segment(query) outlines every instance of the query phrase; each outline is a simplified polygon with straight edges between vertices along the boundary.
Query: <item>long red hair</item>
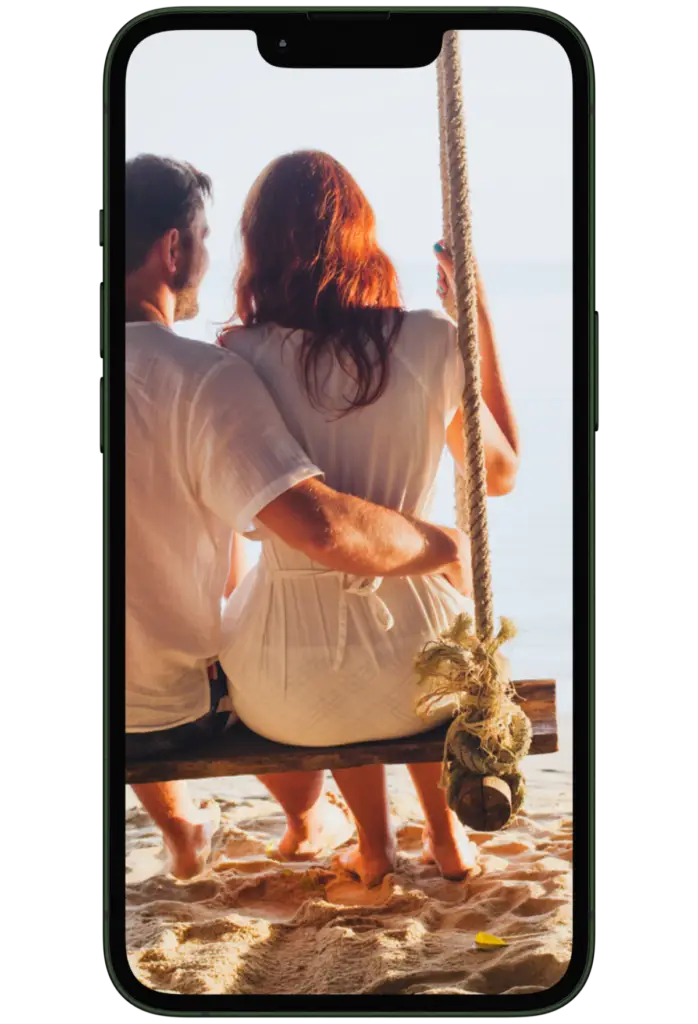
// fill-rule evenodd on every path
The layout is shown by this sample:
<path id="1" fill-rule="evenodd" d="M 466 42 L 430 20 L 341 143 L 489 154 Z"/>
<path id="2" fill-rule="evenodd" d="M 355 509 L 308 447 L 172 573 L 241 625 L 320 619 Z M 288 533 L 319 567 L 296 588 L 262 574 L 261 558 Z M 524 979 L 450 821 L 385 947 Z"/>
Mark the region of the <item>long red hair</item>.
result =
<path id="1" fill-rule="evenodd" d="M 285 155 L 270 163 L 256 180 L 246 200 L 241 222 L 243 254 L 236 284 L 237 315 L 244 326 L 272 324 L 303 332 L 300 360 L 306 390 L 313 405 L 321 404 L 318 380 L 321 358 L 329 351 L 357 385 L 343 412 L 373 403 L 384 391 L 388 380 L 389 354 L 403 317 L 396 270 L 376 241 L 375 214 L 361 189 L 346 169 L 330 155 L 316 151 L 301 151 Z"/>

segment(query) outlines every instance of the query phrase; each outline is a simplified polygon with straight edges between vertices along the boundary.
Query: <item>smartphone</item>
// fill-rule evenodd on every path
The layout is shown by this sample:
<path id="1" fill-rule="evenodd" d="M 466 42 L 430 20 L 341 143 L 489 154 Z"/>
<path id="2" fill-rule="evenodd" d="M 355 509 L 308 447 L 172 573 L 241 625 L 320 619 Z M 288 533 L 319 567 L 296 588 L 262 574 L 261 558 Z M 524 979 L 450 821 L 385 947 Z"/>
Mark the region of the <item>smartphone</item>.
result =
<path id="1" fill-rule="evenodd" d="M 598 410 L 598 321 L 594 303 L 593 72 L 589 49 L 575 28 L 556 15 L 526 9 L 267 11 L 253 9 L 156 11 L 130 22 L 113 41 L 106 63 L 102 318 L 102 439 L 105 491 L 105 945 L 109 974 L 124 997 L 144 1009 L 171 1014 L 297 1013 L 531 1014 L 561 1006 L 580 990 L 591 968 L 593 911 L 593 472 Z"/>

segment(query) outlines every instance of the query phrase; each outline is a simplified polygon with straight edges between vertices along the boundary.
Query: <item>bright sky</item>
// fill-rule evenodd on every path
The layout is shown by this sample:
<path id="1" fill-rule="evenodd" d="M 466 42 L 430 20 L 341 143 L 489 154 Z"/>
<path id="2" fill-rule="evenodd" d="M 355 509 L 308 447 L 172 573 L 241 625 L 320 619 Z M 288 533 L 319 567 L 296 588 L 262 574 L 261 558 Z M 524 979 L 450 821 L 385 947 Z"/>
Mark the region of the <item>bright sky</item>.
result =
<path id="1" fill-rule="evenodd" d="M 441 218 L 438 182 L 438 140 L 434 68 L 375 70 L 305 70 L 273 68 L 260 57 L 252 32 L 167 32 L 143 40 L 130 59 L 127 81 L 127 156 L 149 151 L 188 160 L 213 177 L 215 192 L 211 257 L 228 259 L 246 190 L 262 167 L 277 154 L 300 148 L 323 148 L 343 162 L 359 182 L 377 212 L 381 243 L 399 265 L 410 252 L 428 254 Z M 475 233 L 481 263 L 568 262 L 571 258 L 572 78 L 567 56 L 556 41 L 533 32 L 461 32 Z"/>

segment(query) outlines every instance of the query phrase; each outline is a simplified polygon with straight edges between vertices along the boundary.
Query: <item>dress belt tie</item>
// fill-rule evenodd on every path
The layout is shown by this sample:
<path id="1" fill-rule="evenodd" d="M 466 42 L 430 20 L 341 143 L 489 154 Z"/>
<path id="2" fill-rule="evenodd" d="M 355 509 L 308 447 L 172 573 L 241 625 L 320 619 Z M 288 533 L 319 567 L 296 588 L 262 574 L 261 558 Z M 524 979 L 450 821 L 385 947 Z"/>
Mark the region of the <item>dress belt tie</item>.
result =
<path id="1" fill-rule="evenodd" d="M 333 666 L 335 671 L 341 667 L 346 649 L 348 608 L 347 603 L 347 595 L 353 595 L 367 600 L 372 616 L 380 628 L 387 632 L 394 626 L 394 619 L 385 602 L 376 594 L 383 581 L 383 577 L 363 577 L 355 576 L 338 571 L 310 568 L 279 568 L 271 566 L 267 562 L 265 567 L 272 577 L 283 580 L 291 580 L 309 578 L 334 577 L 340 580 L 340 590 L 338 610 L 338 641 Z"/>

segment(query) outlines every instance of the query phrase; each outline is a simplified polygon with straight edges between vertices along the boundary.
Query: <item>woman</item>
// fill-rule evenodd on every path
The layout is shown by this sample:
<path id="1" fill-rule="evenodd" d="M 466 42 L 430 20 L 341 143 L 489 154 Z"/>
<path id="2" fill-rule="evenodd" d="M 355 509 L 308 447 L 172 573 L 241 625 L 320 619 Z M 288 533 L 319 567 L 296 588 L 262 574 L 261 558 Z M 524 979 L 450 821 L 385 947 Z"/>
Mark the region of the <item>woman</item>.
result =
<path id="1" fill-rule="evenodd" d="M 243 327 L 226 327 L 219 342 L 251 363 L 270 391 L 289 428 L 334 487 L 406 513 L 426 514 L 445 442 L 460 466 L 464 463 L 459 407 L 464 382 L 453 322 L 439 312 L 402 310 L 395 270 L 376 242 L 374 212 L 353 178 L 334 158 L 319 152 L 298 152 L 278 158 L 263 171 L 247 197 L 241 224 L 243 255 L 236 288 L 237 313 Z M 433 727 L 414 712 L 417 690 L 412 661 L 419 650 L 472 604 L 442 577 L 357 579 L 326 571 L 264 534 L 261 561 L 234 593 L 225 611 L 223 661 L 237 713 L 250 728 L 274 741 L 297 745 L 329 746 L 409 735 Z M 389 823 L 384 768 L 372 766 L 333 773 L 357 824 L 359 847 L 342 857 L 342 865 L 373 885 L 394 867 L 395 849 Z M 516 471 L 518 439 L 487 311 L 480 294 L 480 339 L 483 380 L 482 410 L 489 492 L 498 495 L 511 489 Z M 426 817 L 425 856 L 436 861 L 445 877 L 462 878 L 474 862 L 474 847 L 465 841 L 438 785 L 440 764 L 408 766 Z M 444 298 L 450 263 L 441 246 L 439 289 Z"/>

